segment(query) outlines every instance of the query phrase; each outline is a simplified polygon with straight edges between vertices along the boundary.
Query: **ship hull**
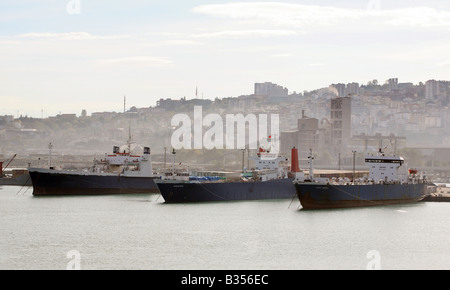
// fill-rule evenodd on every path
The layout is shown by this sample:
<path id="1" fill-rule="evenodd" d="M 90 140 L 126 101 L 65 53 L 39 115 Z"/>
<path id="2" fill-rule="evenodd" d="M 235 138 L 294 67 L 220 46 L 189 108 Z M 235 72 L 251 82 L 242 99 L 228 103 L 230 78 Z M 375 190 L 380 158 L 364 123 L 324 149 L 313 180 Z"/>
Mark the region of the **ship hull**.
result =
<path id="1" fill-rule="evenodd" d="M 66 172 L 30 170 L 29 174 L 31 178 L 33 187 L 33 196 L 40 196 L 65 195 L 102 195 L 125 194 L 134 194 L 155 193 L 159 192 L 153 177 L 130 177 L 118 175 L 106 175 L 84 174 L 70 173 Z"/>
<path id="2" fill-rule="evenodd" d="M 9 186 L 32 186 L 31 179 L 28 173 L 17 177 L 11 178 L 0 178 L 0 186 L 4 186 L 2 185 Z"/>
<path id="3" fill-rule="evenodd" d="M 214 183 L 164 182 L 158 181 L 157 185 L 166 203 L 183 203 L 196 202 L 229 201 L 257 200 L 280 199 L 292 199 L 295 195 L 295 188 L 293 184 L 293 179 L 282 179 L 260 182 L 236 182 Z"/>
<path id="4" fill-rule="evenodd" d="M 308 183 L 296 183 L 295 186 L 298 197 L 304 209 L 323 209 L 344 208 L 363 207 L 398 204 L 413 203 L 421 201 L 426 196 L 427 190 L 427 184 L 422 183 L 416 184 L 385 184 L 363 185 L 336 185 Z"/>

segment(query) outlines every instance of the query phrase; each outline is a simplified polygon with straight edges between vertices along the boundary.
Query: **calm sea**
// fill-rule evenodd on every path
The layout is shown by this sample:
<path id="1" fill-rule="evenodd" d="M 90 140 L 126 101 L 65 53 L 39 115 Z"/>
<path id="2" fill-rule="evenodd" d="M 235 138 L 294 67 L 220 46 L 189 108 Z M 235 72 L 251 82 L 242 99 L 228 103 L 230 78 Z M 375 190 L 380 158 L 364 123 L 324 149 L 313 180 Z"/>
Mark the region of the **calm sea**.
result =
<path id="1" fill-rule="evenodd" d="M 428 203 L 370 208 L 315 211 L 302 211 L 296 198 L 292 204 L 290 200 L 165 205 L 163 198 L 158 195 L 134 195 L 36 198 L 32 196 L 32 188 L 2 186 L 0 190 L 0 269 L 65 269 L 69 266 L 84 269 L 161 269 L 194 270 L 216 269 L 220 270 L 337 269 L 349 269 L 364 270 L 368 268 L 391 269 L 450 269 L 450 203 Z"/>

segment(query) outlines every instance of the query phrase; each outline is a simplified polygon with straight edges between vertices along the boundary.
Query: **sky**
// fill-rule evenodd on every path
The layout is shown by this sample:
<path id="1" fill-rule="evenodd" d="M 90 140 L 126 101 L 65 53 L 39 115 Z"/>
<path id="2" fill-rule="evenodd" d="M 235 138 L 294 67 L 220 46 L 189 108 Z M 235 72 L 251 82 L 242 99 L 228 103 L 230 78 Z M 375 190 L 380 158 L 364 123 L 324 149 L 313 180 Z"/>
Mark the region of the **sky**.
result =
<path id="1" fill-rule="evenodd" d="M 108 111 L 123 112 L 123 98 L 127 98 L 127 108 L 155 106 L 160 98 L 195 98 L 197 89 L 199 98 L 211 99 L 253 94 L 254 83 L 272 82 L 288 88 L 290 93 L 307 91 L 327 87 L 331 84 L 357 82 L 364 84 L 376 78 L 381 84 L 390 78 L 398 78 L 400 82 L 424 82 L 430 79 L 450 80 L 450 2 L 442 0 L 427 1 L 419 0 L 344 0 L 288 1 L 138 0 L 119 1 L 115 0 L 1 0 L 0 8 L 0 115 L 26 115 L 37 118 L 65 114 L 80 114 L 84 108 L 88 113 Z"/>

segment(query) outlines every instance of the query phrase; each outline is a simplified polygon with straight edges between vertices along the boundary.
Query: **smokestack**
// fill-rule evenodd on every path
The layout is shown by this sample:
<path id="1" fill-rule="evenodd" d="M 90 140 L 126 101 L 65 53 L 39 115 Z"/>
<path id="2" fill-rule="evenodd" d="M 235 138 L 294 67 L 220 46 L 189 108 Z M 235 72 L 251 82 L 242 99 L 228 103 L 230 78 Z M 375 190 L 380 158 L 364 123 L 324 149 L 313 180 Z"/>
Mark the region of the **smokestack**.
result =
<path id="1" fill-rule="evenodd" d="M 301 171 L 299 167 L 298 149 L 294 147 L 292 150 L 291 157 L 291 172 L 296 173 Z"/>

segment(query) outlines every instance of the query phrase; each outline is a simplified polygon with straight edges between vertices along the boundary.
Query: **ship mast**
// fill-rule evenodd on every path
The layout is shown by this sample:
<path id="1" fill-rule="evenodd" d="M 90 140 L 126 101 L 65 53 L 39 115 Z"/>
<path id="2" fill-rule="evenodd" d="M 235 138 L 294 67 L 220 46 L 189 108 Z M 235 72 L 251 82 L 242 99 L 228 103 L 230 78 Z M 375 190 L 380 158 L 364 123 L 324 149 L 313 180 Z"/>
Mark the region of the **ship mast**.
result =
<path id="1" fill-rule="evenodd" d="M 131 148 L 132 140 L 131 129 L 131 125 L 129 125 L 129 137 L 127 141 L 127 143 L 128 153 L 131 154 Z"/>
<path id="2" fill-rule="evenodd" d="M 172 171 L 172 178 L 174 178 L 175 174 L 175 158 L 176 152 L 174 147 L 172 153 L 173 154 L 173 158 Z"/>
<path id="3" fill-rule="evenodd" d="M 48 165 L 49 169 L 53 169 L 50 167 L 52 167 L 52 163 L 51 158 L 52 155 L 51 152 L 53 148 L 52 142 L 51 144 L 50 142 L 48 146 L 49 152 Z"/>
<path id="4" fill-rule="evenodd" d="M 312 148 L 310 148 L 310 153 L 308 157 L 309 161 L 309 177 L 310 181 L 313 181 L 314 178 L 313 163 L 314 158 Z"/>

